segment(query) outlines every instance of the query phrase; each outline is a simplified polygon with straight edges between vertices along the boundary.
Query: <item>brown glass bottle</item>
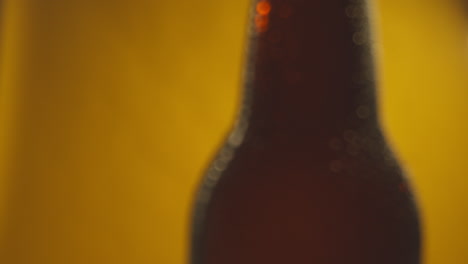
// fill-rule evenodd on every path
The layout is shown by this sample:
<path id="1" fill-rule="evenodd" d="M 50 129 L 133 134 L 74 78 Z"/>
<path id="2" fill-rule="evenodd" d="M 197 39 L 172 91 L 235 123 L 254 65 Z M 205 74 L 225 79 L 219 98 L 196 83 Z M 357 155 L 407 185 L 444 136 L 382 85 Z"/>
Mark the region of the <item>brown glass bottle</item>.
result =
<path id="1" fill-rule="evenodd" d="M 249 52 L 245 73 L 245 96 L 240 118 L 206 174 L 198 193 L 194 215 L 191 260 L 192 264 L 280 264 L 298 263 L 321 264 L 415 264 L 420 262 L 420 237 L 417 211 L 407 182 L 395 158 L 389 149 L 379 126 L 376 109 L 375 82 L 366 0 L 270 0 L 254 2 Z"/>

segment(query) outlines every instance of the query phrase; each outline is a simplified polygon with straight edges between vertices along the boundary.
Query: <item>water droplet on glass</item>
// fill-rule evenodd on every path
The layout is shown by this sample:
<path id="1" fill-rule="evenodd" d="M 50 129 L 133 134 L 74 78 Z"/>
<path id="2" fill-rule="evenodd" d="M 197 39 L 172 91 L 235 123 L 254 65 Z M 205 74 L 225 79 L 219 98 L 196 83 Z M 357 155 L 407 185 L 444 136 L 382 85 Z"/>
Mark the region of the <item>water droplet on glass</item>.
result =
<path id="1" fill-rule="evenodd" d="M 350 6 L 348 6 L 345 11 L 347 16 L 350 18 L 355 18 L 359 17 L 360 13 L 358 8 L 356 6 L 352 5 Z"/>
<path id="2" fill-rule="evenodd" d="M 258 2 L 256 6 L 256 10 L 258 14 L 265 16 L 269 14 L 271 10 L 271 5 L 268 1 L 264 0 L 259 2 Z"/>
<path id="3" fill-rule="evenodd" d="M 266 32 L 268 30 L 269 20 L 269 15 L 271 11 L 271 6 L 270 2 L 266 0 L 261 0 L 263 1 L 258 2 L 256 6 L 256 11 L 257 15 L 255 17 L 255 24 L 257 32 L 260 33 Z"/>
<path id="4" fill-rule="evenodd" d="M 342 170 L 343 166 L 342 161 L 338 160 L 334 160 L 330 162 L 329 167 L 330 171 L 335 172 L 333 173 L 338 173 Z"/>
<path id="5" fill-rule="evenodd" d="M 362 31 L 358 31 L 353 34 L 353 42 L 357 45 L 361 45 L 365 44 L 366 40 L 365 35 Z"/>
<path id="6" fill-rule="evenodd" d="M 354 144 L 349 144 L 346 149 L 347 153 L 352 156 L 357 156 L 359 153 L 359 149 L 358 145 Z"/>
<path id="7" fill-rule="evenodd" d="M 255 18 L 255 23 L 257 32 L 259 33 L 266 32 L 268 28 L 269 21 L 269 17 L 267 16 L 261 15 L 257 15 Z"/>
<path id="8" fill-rule="evenodd" d="M 240 131 L 236 131 L 230 135 L 228 139 L 228 142 L 234 146 L 239 146 L 242 142 L 244 138 L 244 133 Z"/>
<path id="9" fill-rule="evenodd" d="M 343 133 L 343 138 L 348 142 L 354 142 L 356 137 L 357 137 L 357 135 L 355 131 L 353 130 L 345 130 Z"/>
<path id="10" fill-rule="evenodd" d="M 214 169 L 220 172 L 224 170 L 226 168 L 227 164 L 227 163 L 221 160 L 217 160 L 214 165 Z"/>
<path id="11" fill-rule="evenodd" d="M 225 161 L 223 162 L 227 162 L 231 160 L 233 156 L 233 152 L 232 150 L 224 149 L 220 154 L 220 160 Z"/>
<path id="12" fill-rule="evenodd" d="M 369 107 L 365 105 L 361 105 L 356 109 L 356 113 L 359 118 L 362 119 L 367 119 L 370 115 L 370 111 Z"/>

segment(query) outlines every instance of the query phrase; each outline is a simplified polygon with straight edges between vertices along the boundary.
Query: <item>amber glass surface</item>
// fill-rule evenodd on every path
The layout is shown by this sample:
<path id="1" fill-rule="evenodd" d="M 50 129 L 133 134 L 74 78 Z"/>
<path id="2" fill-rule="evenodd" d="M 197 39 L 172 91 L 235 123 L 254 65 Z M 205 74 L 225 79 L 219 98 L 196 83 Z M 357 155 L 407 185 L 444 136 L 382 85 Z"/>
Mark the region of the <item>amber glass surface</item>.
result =
<path id="1" fill-rule="evenodd" d="M 416 206 L 409 186 L 396 159 L 388 147 L 379 126 L 375 102 L 375 83 L 371 39 L 372 31 L 369 26 L 365 1 L 344 0 L 338 1 L 263 0 L 253 3 L 250 48 L 245 73 L 245 99 L 239 121 L 207 173 L 200 189 L 194 215 L 192 264 L 237 263 L 393 263 L 420 264 L 420 233 Z"/>

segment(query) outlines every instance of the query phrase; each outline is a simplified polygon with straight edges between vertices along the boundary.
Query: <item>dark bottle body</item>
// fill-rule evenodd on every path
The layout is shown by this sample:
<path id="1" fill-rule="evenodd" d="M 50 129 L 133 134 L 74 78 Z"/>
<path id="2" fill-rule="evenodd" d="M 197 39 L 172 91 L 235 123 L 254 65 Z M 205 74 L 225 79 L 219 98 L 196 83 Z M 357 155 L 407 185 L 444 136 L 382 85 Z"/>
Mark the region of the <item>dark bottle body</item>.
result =
<path id="1" fill-rule="evenodd" d="M 272 0 L 255 2 L 251 42 L 246 70 L 246 93 L 241 117 L 207 173 L 198 194 L 194 217 L 191 264 L 305 263 L 330 264 L 416 264 L 420 262 L 420 238 L 417 211 L 407 182 L 396 160 L 387 145 L 378 124 L 375 101 L 375 88 L 365 2 L 358 0 Z"/>

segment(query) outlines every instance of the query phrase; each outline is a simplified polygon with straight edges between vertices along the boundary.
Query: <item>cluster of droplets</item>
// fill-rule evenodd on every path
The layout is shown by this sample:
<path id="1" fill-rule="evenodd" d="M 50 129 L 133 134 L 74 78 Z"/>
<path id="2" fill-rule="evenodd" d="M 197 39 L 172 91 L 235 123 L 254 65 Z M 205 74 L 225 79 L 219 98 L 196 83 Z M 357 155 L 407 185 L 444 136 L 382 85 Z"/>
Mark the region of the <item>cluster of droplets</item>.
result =
<path id="1" fill-rule="evenodd" d="M 345 14 L 348 18 L 354 29 L 354 32 L 352 36 L 352 41 L 355 45 L 360 47 L 362 51 L 361 60 L 362 66 L 357 68 L 361 69 L 360 72 L 355 73 L 353 79 L 354 83 L 364 85 L 369 82 L 374 80 L 374 76 L 372 56 L 372 33 L 370 29 L 369 20 L 369 14 L 370 10 L 365 9 L 364 5 L 362 3 L 363 0 L 352 0 L 348 6 L 345 10 Z"/>
<path id="2" fill-rule="evenodd" d="M 353 35 L 353 42 L 357 45 L 361 46 L 367 44 L 369 41 L 369 30 L 367 20 L 367 10 L 364 9 L 361 0 L 352 0 L 348 7 L 344 10 L 347 17 L 351 20 L 351 22 L 356 29 Z"/>
<path id="3" fill-rule="evenodd" d="M 271 11 L 271 5 L 269 1 L 267 0 L 262 0 L 257 3 L 255 10 L 256 8 L 255 23 L 256 31 L 259 33 L 266 32 L 269 26 L 269 15 Z"/>
<path id="4" fill-rule="evenodd" d="M 356 161 L 364 161 L 362 160 L 375 161 L 382 160 L 385 166 L 397 166 L 392 153 L 385 143 L 382 137 L 371 134 L 350 129 L 344 130 L 340 137 L 332 137 L 329 142 L 329 147 L 339 158 L 331 160 L 329 163 L 329 170 L 334 173 L 339 173 L 346 169 L 352 169 L 348 166 Z"/>

